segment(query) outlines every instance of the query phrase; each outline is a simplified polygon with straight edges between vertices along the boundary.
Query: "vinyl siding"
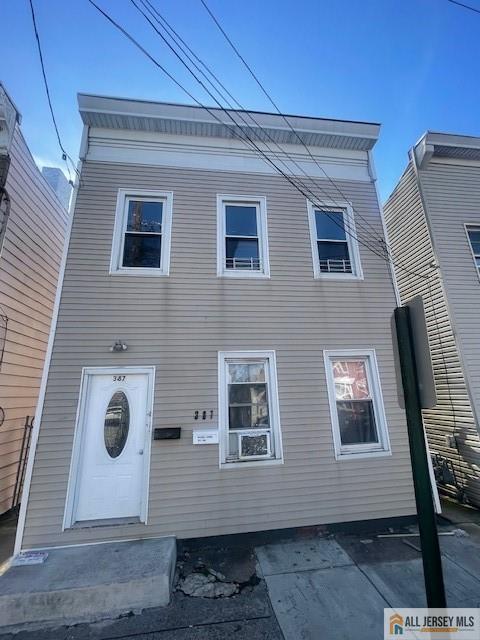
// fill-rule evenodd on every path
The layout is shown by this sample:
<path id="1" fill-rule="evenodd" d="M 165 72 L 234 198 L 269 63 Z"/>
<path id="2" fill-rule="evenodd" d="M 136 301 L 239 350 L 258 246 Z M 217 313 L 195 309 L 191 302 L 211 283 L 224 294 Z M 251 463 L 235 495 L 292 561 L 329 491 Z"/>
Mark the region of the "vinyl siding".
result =
<path id="1" fill-rule="evenodd" d="M 439 264 L 453 327 L 473 411 L 467 425 L 458 427 L 459 450 L 467 465 L 463 480 L 468 493 L 474 497 L 476 504 L 480 506 L 480 446 L 479 427 L 480 405 L 480 328 L 478 320 L 480 316 L 480 281 L 472 256 L 464 225 L 468 223 L 480 225 L 480 166 L 471 163 L 457 164 L 432 160 L 420 174 L 420 179 L 436 254 Z"/>
<path id="2" fill-rule="evenodd" d="M 0 406 L 5 410 L 5 422 L 0 428 L 0 514 L 11 507 L 20 449 L 26 416 L 34 416 L 50 326 L 65 231 L 67 214 L 39 172 L 18 127 L 15 132 L 10 153 L 11 161 L 6 186 L 11 202 L 11 207 L 0 259 L 0 309 L 8 318 L 8 324 L 3 361 L 0 370 Z"/>
<path id="3" fill-rule="evenodd" d="M 459 484 L 465 488 L 471 501 L 480 505 L 480 486 L 477 463 L 480 443 L 476 428 L 458 349 L 458 336 L 455 336 L 445 293 L 447 275 L 440 259 L 440 270 L 432 267 L 436 259 L 432 238 L 414 169 L 411 162 L 384 208 L 388 233 L 394 260 L 397 264 L 395 270 L 402 303 L 406 302 L 416 295 L 423 295 L 437 396 L 437 407 L 423 411 L 424 422 L 431 452 L 439 454 L 452 462 Z M 457 438 L 458 450 L 447 445 L 446 438 L 453 435 Z M 471 262 L 471 254 L 466 246 L 468 258 Z M 424 185 L 424 172 L 421 171 L 421 180 Z M 427 277 L 417 277 L 411 271 Z M 427 198 L 431 198 L 431 187 Z M 432 215 L 429 207 L 429 216 L 431 221 Z"/>
<path id="4" fill-rule="evenodd" d="M 124 538 L 173 534 L 183 538 L 412 514 L 414 506 L 405 418 L 399 404 L 390 325 L 395 298 L 386 263 L 361 248 L 365 281 L 341 282 L 314 280 L 306 201 L 279 176 L 162 167 L 85 162 L 78 195 L 59 314 L 26 519 L 23 548 Z M 152 442 L 148 524 L 61 531 L 82 366 L 156 365 L 153 427 L 182 426 L 181 440 Z M 220 470 L 218 446 L 193 446 L 192 429 L 218 425 L 217 353 L 221 350 L 252 350 L 276 350 L 284 464 Z M 335 462 L 323 359 L 323 348 L 376 348 L 393 452 L 392 457 Z M 134 187 L 174 192 L 170 277 L 108 276 L 117 190 Z M 271 278 L 259 280 L 216 277 L 216 193 L 264 195 L 267 199 Z M 345 182 L 339 186 L 381 234 L 381 222 L 373 183 Z M 214 420 L 194 422 L 194 410 L 214 409 Z M 108 349 L 118 337 L 128 344 L 128 352 L 113 355 Z M 327 182 L 323 188 L 339 199 Z"/>

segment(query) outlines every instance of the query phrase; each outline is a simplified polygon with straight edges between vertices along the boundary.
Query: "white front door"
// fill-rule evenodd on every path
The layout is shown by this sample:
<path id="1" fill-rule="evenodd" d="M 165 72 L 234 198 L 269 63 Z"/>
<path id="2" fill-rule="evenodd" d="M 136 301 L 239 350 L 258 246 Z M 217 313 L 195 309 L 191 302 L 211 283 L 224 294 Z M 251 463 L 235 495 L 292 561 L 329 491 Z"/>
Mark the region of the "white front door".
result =
<path id="1" fill-rule="evenodd" d="M 141 518 L 146 500 L 147 475 L 145 465 L 149 465 L 150 419 L 149 413 L 151 373 L 112 369 L 112 373 L 89 371 L 84 378 L 81 418 L 78 442 L 76 483 L 72 522 L 133 517 Z"/>

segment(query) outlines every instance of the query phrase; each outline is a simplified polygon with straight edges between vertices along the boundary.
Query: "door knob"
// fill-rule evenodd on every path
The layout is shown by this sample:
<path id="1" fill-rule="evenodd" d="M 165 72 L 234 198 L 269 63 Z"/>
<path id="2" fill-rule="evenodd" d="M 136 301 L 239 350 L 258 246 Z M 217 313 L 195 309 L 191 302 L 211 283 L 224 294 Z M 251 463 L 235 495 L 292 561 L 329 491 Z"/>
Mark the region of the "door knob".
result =
<path id="1" fill-rule="evenodd" d="M 143 455 L 144 452 L 143 449 L 139 450 L 138 453 L 139 455 Z"/>

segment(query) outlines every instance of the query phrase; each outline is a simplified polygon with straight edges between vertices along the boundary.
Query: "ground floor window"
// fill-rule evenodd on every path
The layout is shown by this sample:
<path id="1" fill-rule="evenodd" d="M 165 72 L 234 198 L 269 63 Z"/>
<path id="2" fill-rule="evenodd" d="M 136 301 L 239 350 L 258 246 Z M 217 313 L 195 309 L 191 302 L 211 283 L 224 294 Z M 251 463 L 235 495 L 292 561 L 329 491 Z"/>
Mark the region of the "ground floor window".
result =
<path id="1" fill-rule="evenodd" d="M 347 351 L 324 351 L 328 392 L 336 457 L 341 458 L 362 455 L 375 455 L 389 453 L 390 447 L 376 358 L 373 350 L 362 351 L 351 350 Z"/>
<path id="2" fill-rule="evenodd" d="M 275 355 L 274 351 L 262 352 L 251 351 L 247 352 L 219 352 L 219 423 L 221 442 L 221 464 L 278 460 L 282 458 Z"/>

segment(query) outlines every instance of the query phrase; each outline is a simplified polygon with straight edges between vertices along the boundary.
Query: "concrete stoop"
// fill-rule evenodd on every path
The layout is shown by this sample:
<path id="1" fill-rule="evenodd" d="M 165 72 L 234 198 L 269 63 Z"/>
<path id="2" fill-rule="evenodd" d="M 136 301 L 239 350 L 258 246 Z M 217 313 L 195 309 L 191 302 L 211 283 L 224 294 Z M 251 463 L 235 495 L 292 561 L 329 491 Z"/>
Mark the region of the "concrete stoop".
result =
<path id="1" fill-rule="evenodd" d="M 48 558 L 43 564 L 28 566 L 11 566 L 0 579 L 0 625 L 2 632 L 17 629 L 95 621 L 117 617 L 130 611 L 138 612 L 142 609 L 167 605 L 170 600 L 176 562 L 176 541 L 174 537 L 109 543 L 48 550 Z"/>

